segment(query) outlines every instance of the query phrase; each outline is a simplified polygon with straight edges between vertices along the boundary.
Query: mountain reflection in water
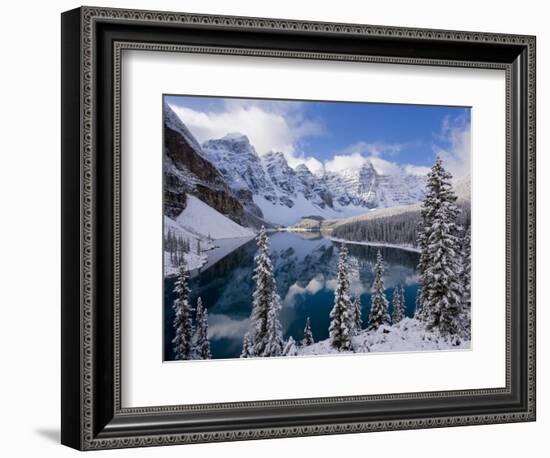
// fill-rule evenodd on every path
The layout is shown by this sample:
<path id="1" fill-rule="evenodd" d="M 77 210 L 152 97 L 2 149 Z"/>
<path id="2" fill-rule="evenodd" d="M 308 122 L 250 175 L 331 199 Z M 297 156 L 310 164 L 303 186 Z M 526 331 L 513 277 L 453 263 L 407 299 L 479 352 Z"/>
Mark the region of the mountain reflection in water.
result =
<path id="1" fill-rule="evenodd" d="M 302 340 L 306 317 L 310 317 L 313 334 L 316 341 L 328 338 L 329 314 L 333 306 L 338 258 L 338 243 L 323 237 L 320 233 L 306 232 L 275 232 L 270 235 L 271 253 L 278 290 L 282 301 L 281 322 L 285 339 L 291 336 L 298 342 Z M 254 284 L 252 279 L 255 255 L 257 250 L 256 241 L 252 239 L 232 252 L 216 263 L 193 277 L 190 282 L 192 304 L 196 303 L 197 296 L 201 297 L 209 312 L 209 333 L 213 358 L 238 358 L 241 352 L 243 336 L 248 330 Z M 418 280 L 416 268 L 418 261 L 418 253 L 395 248 L 367 246 L 348 244 L 351 292 L 361 296 L 363 319 L 365 323 L 370 309 L 370 290 L 374 277 L 372 272 L 377 251 L 381 251 L 386 264 L 385 280 L 386 295 L 391 304 L 393 288 L 399 284 L 404 287 L 407 316 L 413 316 Z M 164 350 L 165 360 L 172 360 L 173 316 L 172 304 L 174 299 L 173 289 L 175 278 L 166 278 L 165 283 L 165 317 Z"/>

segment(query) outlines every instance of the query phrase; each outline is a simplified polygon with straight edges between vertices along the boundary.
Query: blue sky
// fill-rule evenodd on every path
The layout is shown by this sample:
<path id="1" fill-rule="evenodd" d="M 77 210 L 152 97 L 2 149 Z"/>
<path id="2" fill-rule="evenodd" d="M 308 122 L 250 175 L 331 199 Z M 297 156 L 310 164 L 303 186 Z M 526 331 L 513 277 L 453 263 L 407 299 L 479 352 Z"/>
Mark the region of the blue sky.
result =
<path id="1" fill-rule="evenodd" d="M 297 101 L 185 96 L 166 96 L 165 100 L 176 112 L 200 142 L 235 132 L 246 134 L 260 155 L 272 150 L 282 151 L 293 166 L 303 162 L 312 169 L 324 168 L 328 170 L 360 166 L 364 159 L 373 159 L 376 168 L 386 168 L 393 165 L 407 166 L 421 174 L 432 164 L 436 154 L 441 155 L 455 173 L 461 175 L 469 171 L 470 141 L 470 108 L 461 107 L 366 103 Z"/>

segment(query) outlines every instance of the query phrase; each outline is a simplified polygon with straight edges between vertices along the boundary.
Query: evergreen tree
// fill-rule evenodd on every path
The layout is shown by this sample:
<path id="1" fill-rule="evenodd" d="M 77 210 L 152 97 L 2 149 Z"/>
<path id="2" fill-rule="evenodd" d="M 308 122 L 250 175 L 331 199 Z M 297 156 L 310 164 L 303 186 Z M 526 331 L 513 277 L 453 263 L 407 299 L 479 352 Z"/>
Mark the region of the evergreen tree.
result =
<path id="1" fill-rule="evenodd" d="M 197 359 L 211 359 L 212 357 L 210 349 L 210 343 L 208 337 L 208 310 L 203 306 L 201 297 L 197 298 L 196 315 L 197 334 L 196 339 L 196 348 L 195 352 Z"/>
<path id="2" fill-rule="evenodd" d="M 184 259 L 183 243 L 183 240 L 181 236 L 178 236 L 175 243 L 177 254 L 178 262 L 182 262 L 180 261 Z"/>
<path id="3" fill-rule="evenodd" d="M 356 294 L 353 301 L 353 322 L 354 334 L 359 334 L 362 329 L 363 324 L 362 317 L 362 307 L 360 295 Z"/>
<path id="4" fill-rule="evenodd" d="M 348 253 L 347 248 L 342 242 L 340 249 L 337 278 L 337 284 L 334 296 L 334 305 L 330 315 L 331 321 L 329 329 L 329 333 L 331 345 L 340 351 L 351 350 L 352 346 L 351 338 L 353 330 L 350 326 L 352 319 L 350 312 L 352 309 L 349 291 L 350 286 L 347 269 L 347 257 Z"/>
<path id="5" fill-rule="evenodd" d="M 424 226 L 420 210 L 412 210 L 387 216 L 376 216 L 366 219 L 361 219 L 339 225 L 333 229 L 332 234 L 335 238 L 346 240 L 378 242 L 388 244 L 393 244 L 417 247 L 423 242 L 418 238 L 420 229 Z M 458 219 L 459 224 L 463 226 L 468 226 L 470 221 L 470 206 L 469 202 L 457 202 L 457 205 L 462 209 Z"/>
<path id="6" fill-rule="evenodd" d="M 374 280 L 371 298 L 371 308 L 369 318 L 368 329 L 377 329 L 381 325 L 390 323 L 390 318 L 388 312 L 388 301 L 384 292 L 384 260 L 379 249 L 377 253 L 376 263 L 374 269 L 375 278 Z"/>
<path id="7" fill-rule="evenodd" d="M 188 273 L 185 264 L 180 264 L 174 290 L 176 298 L 173 304 L 174 316 L 173 326 L 175 331 L 175 336 L 172 341 L 175 356 L 177 360 L 182 360 L 191 359 L 193 347 L 192 343 L 193 333 L 192 317 L 191 316 L 192 309 L 189 300 L 190 291 L 188 285 Z"/>
<path id="8" fill-rule="evenodd" d="M 284 347 L 282 354 L 284 356 L 297 356 L 297 349 L 296 344 L 292 336 L 290 336 Z"/>
<path id="9" fill-rule="evenodd" d="M 282 335 L 281 325 L 279 319 L 279 314 L 281 307 L 280 299 L 278 294 L 274 293 L 267 318 L 267 331 L 265 340 L 266 342 L 264 350 L 261 356 L 268 357 L 279 356 L 282 354 L 284 343 Z"/>
<path id="10" fill-rule="evenodd" d="M 169 253 L 170 258 L 170 262 L 173 263 L 172 257 L 171 240 L 171 231 L 170 228 L 164 236 L 163 242 L 164 246 L 164 251 Z"/>
<path id="11" fill-rule="evenodd" d="M 415 309 L 414 318 L 419 320 L 423 319 L 422 306 L 423 301 L 422 298 L 422 289 L 421 285 L 419 285 L 417 291 L 417 293 L 415 301 Z"/>
<path id="12" fill-rule="evenodd" d="M 404 292 L 402 287 L 403 286 L 399 285 L 394 288 L 392 307 L 393 305 L 392 318 L 392 323 L 396 324 L 405 318 L 405 311 Z"/>
<path id="13" fill-rule="evenodd" d="M 243 340 L 243 344 L 242 351 L 240 357 L 243 358 L 249 358 L 253 356 L 253 350 L 251 341 L 250 336 L 251 335 L 247 332 L 244 336 Z"/>
<path id="14" fill-rule="evenodd" d="M 197 239 L 196 249 L 196 253 L 197 255 L 201 255 L 201 248 L 200 239 Z"/>
<path id="15" fill-rule="evenodd" d="M 334 237 L 347 240 L 366 241 L 412 246 L 417 246 L 416 233 L 420 215 L 419 211 L 410 211 L 402 213 L 396 214 L 389 216 L 381 216 L 365 219 L 367 220 L 357 220 L 339 225 L 334 229 L 332 233 Z"/>
<path id="16" fill-rule="evenodd" d="M 422 307 L 420 318 L 428 323 L 428 327 L 438 327 L 442 334 L 456 334 L 459 329 L 458 317 L 460 313 L 462 297 L 462 285 L 460 280 L 461 266 L 461 252 L 459 240 L 461 228 L 457 221 L 460 211 L 456 203 L 457 198 L 451 186 L 452 175 L 444 169 L 440 158 L 438 156 L 427 177 L 426 195 L 421 208 L 422 221 L 418 239 L 421 252 L 419 267 L 422 289 Z"/>
<path id="17" fill-rule="evenodd" d="M 255 257 L 255 265 L 253 278 L 255 282 L 255 289 L 253 293 L 253 300 L 251 318 L 250 345 L 250 356 L 280 356 L 283 344 L 279 319 L 279 312 L 281 307 L 279 295 L 276 290 L 276 285 L 269 250 L 269 244 L 266 229 L 262 226 L 257 238 L 258 252 Z"/>
<path id="18" fill-rule="evenodd" d="M 302 343 L 303 346 L 308 346 L 314 343 L 314 339 L 313 334 L 311 329 L 310 318 L 308 317 L 307 316 L 306 323 L 304 330 L 304 337 Z"/>
<path id="19" fill-rule="evenodd" d="M 460 332 L 465 338 L 470 339 L 471 337 L 471 240 L 469 230 L 467 230 L 463 238 L 462 253 L 462 262 L 461 281 L 463 290 L 461 306 L 461 311 L 459 317 Z"/>

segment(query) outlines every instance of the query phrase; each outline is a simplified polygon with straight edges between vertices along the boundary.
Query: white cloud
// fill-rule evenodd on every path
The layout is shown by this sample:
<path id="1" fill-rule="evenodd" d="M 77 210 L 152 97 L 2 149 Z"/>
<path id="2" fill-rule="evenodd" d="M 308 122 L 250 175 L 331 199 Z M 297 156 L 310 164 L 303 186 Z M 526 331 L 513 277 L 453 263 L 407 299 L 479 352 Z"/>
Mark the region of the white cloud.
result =
<path id="1" fill-rule="evenodd" d="M 350 154 L 344 155 L 336 155 L 330 160 L 325 161 L 324 167 L 327 172 L 333 172 L 337 173 L 345 171 L 354 171 L 360 169 L 367 161 L 366 157 L 359 153 L 355 152 Z"/>
<path id="2" fill-rule="evenodd" d="M 397 163 L 388 161 L 378 157 L 370 157 L 369 159 L 378 173 L 383 175 L 398 174 L 401 169 Z"/>
<path id="3" fill-rule="evenodd" d="M 332 172 L 339 173 L 347 171 L 357 171 L 364 165 L 370 161 L 378 173 L 384 175 L 396 174 L 403 170 L 418 175 L 425 175 L 429 170 L 429 168 L 406 164 L 404 165 L 400 165 L 394 162 L 383 159 L 377 156 L 365 156 L 357 152 L 346 155 L 336 155 L 333 159 L 326 161 L 324 165 L 327 172 Z"/>
<path id="4" fill-rule="evenodd" d="M 402 164 L 382 158 L 397 155 L 412 143 L 392 143 L 359 141 L 343 149 L 331 159 L 323 162 L 313 156 L 305 154 L 300 147 L 301 141 L 310 136 L 323 135 L 323 127 L 319 122 L 305 119 L 302 114 L 303 103 L 278 101 L 261 100 L 225 99 L 222 111 L 203 112 L 174 104 L 170 106 L 187 126 L 200 143 L 210 139 L 220 138 L 231 132 L 238 132 L 246 135 L 259 154 L 263 155 L 271 151 L 279 151 L 284 154 L 290 166 L 294 168 L 304 163 L 313 174 L 321 174 L 325 171 L 333 172 L 356 171 L 369 160 L 380 174 L 394 174 L 403 169 L 408 173 L 416 175 L 425 175 L 430 168 L 408 164 Z M 434 153 L 441 156 L 446 166 L 456 178 L 469 174 L 470 162 L 470 125 L 462 118 L 454 118 L 446 117 L 443 123 L 441 132 L 433 146 Z"/>
<path id="5" fill-rule="evenodd" d="M 250 324 L 249 318 L 247 318 L 240 320 L 233 319 L 225 315 L 217 314 L 209 314 L 209 321 L 208 336 L 212 339 L 229 338 L 243 336 L 249 328 Z"/>
<path id="6" fill-rule="evenodd" d="M 314 174 L 322 174 L 324 167 L 322 162 L 317 159 L 313 157 L 306 157 L 302 155 L 300 156 L 296 156 L 286 157 L 288 162 L 291 167 L 295 168 L 299 165 L 302 164 L 306 165 L 309 170 Z"/>
<path id="7" fill-rule="evenodd" d="M 429 167 L 406 164 L 399 164 L 380 157 L 386 155 L 392 156 L 398 153 L 411 144 L 388 144 L 381 142 L 370 143 L 366 142 L 358 142 L 343 149 L 340 154 L 335 155 L 333 159 L 325 161 L 324 167 L 326 171 L 333 172 L 356 171 L 370 160 L 377 172 L 384 175 L 398 173 L 401 168 L 409 174 L 424 176 L 430 171 Z M 432 146 L 433 152 L 441 157 L 445 166 L 453 175 L 455 179 L 459 179 L 470 174 L 470 164 L 471 144 L 470 123 L 465 116 L 453 117 L 445 117 L 442 124 L 441 132 L 436 135 L 436 140 Z"/>
<path id="8" fill-rule="evenodd" d="M 471 163 L 470 159 L 471 153 L 471 131 L 470 124 L 465 117 L 460 117 L 454 118 L 446 117 L 443 122 L 441 132 L 437 138 L 446 146 L 434 145 L 434 153 L 442 158 L 443 164 L 453 175 L 455 179 L 459 179 L 470 174 L 470 169 Z"/>
<path id="9" fill-rule="evenodd" d="M 315 158 L 305 156 L 296 150 L 296 146 L 304 137 L 322 134 L 322 126 L 314 121 L 306 120 L 301 116 L 300 103 L 292 102 L 279 102 L 227 99 L 222 112 L 203 112 L 176 105 L 170 106 L 190 130 L 200 143 L 210 139 L 220 138 L 231 132 L 238 132 L 246 135 L 258 153 L 263 155 L 271 151 L 283 152 L 290 165 L 294 167 L 302 163 L 306 164 L 311 171 L 318 170 L 322 164 Z"/>
<path id="10" fill-rule="evenodd" d="M 408 164 L 404 166 L 405 171 L 409 174 L 421 176 L 425 176 L 430 171 L 430 167 L 418 166 Z"/>
<path id="11" fill-rule="evenodd" d="M 402 149 L 409 144 L 403 144 L 397 143 L 391 144 L 383 142 L 368 142 L 360 141 L 347 147 L 340 152 L 343 154 L 350 154 L 357 153 L 369 156 L 377 156 L 388 155 L 393 156 L 399 153 Z"/>
<path id="12" fill-rule="evenodd" d="M 292 284 L 289 289 L 282 303 L 286 306 L 294 306 L 296 303 L 296 298 L 299 296 L 303 296 L 307 294 L 315 294 L 319 291 L 325 287 L 325 278 L 321 273 L 315 277 L 310 280 L 310 281 L 305 287 L 301 286 L 297 283 Z"/>

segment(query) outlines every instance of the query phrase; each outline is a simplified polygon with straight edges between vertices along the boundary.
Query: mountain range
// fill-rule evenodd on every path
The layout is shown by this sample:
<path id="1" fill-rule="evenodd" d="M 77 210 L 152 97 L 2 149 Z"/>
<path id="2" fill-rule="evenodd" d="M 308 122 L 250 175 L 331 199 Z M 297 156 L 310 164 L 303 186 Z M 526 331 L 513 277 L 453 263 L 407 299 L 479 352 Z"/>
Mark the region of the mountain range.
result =
<path id="1" fill-rule="evenodd" d="M 424 197 L 425 176 L 408 173 L 405 167 L 398 166 L 390 173 L 379 170 L 367 159 L 360 168 L 341 172 L 327 171 L 313 174 L 304 163 L 291 168 L 282 152 L 270 152 L 264 155 L 259 155 L 247 137 L 239 133 L 231 133 L 221 138 L 209 140 L 200 145 L 182 121 L 166 103 L 164 107 L 165 189 L 165 215 L 175 219 L 186 206 L 186 194 L 194 195 L 213 208 L 243 226 L 256 227 L 263 224 L 288 226 L 297 223 L 304 217 L 339 218 L 362 214 L 374 209 L 415 204 Z"/>

